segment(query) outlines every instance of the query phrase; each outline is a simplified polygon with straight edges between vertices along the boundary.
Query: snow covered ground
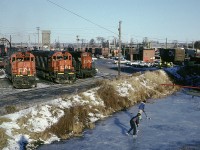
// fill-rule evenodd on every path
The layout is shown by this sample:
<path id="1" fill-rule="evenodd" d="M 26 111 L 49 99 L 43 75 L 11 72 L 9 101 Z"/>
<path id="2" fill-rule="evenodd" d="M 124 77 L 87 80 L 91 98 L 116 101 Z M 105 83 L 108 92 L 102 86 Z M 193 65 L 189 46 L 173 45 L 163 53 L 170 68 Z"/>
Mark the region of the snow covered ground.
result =
<path id="1" fill-rule="evenodd" d="M 2 69 L 0 69 L 0 83 L 1 81 L 0 86 L 0 95 L 4 94 L 17 93 L 24 91 L 27 91 L 32 89 L 19 89 L 13 88 L 12 84 L 11 83 L 7 78 L 5 71 Z M 37 83 L 37 88 L 42 88 L 50 86 L 50 85 L 42 83 Z M 38 80 L 40 79 L 35 79 Z"/>
<path id="2" fill-rule="evenodd" d="M 29 143 L 34 140 L 32 139 L 31 139 L 29 135 L 23 134 L 18 134 L 12 131 L 22 128 L 26 129 L 30 132 L 41 132 L 52 125 L 53 124 L 57 122 L 59 118 L 63 116 L 64 112 L 63 109 L 66 108 L 72 107 L 78 105 L 82 105 L 88 103 L 100 106 L 100 105 L 104 105 L 102 100 L 100 99 L 96 99 L 94 95 L 96 91 L 99 88 L 95 88 L 93 89 L 83 93 L 86 96 L 90 97 L 90 101 L 85 100 L 80 97 L 81 96 L 75 95 L 73 97 L 73 101 L 70 100 L 71 98 L 69 97 L 69 101 L 63 101 L 60 97 L 59 99 L 55 99 L 41 106 L 37 106 L 33 107 L 11 114 L 5 115 L 0 117 L 0 119 L 3 118 L 9 119 L 11 121 L 0 123 L 0 128 L 2 128 L 6 130 L 6 134 L 10 137 L 7 147 L 3 148 L 3 150 L 11 150 L 16 149 L 16 150 L 20 149 L 21 150 L 21 147 L 23 147 L 25 141 Z M 100 115 L 96 114 L 95 115 L 91 113 L 90 116 L 90 120 L 94 122 L 100 119 L 106 117 L 99 114 Z M 23 127 L 19 127 L 19 119 L 26 118 L 28 115 L 29 117 L 25 123 L 24 121 Z M 45 142 L 46 144 L 56 140 L 60 139 L 54 135 L 52 135 L 52 137 L 46 141 Z M 56 113 L 56 117 L 52 115 Z"/>
<path id="3" fill-rule="evenodd" d="M 2 69 L 0 69 L 0 79 L 3 78 L 7 77 L 6 76 L 5 71 Z"/>

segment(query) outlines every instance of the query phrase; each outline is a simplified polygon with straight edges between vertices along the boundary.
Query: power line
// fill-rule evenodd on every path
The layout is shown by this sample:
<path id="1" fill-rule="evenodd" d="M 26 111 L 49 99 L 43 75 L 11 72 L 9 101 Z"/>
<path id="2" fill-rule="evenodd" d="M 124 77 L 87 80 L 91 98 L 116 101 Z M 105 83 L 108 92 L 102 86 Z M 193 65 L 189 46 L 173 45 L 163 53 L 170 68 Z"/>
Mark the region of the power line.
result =
<path id="1" fill-rule="evenodd" d="M 82 19 L 95 25 L 98 26 L 98 27 L 103 29 L 116 35 L 118 35 L 118 34 L 100 25 L 82 16 L 76 13 L 71 11 L 72 10 L 66 9 L 66 8 L 55 3 L 49 0 L 47 0 L 47 1 L 60 8 L 78 17 Z"/>

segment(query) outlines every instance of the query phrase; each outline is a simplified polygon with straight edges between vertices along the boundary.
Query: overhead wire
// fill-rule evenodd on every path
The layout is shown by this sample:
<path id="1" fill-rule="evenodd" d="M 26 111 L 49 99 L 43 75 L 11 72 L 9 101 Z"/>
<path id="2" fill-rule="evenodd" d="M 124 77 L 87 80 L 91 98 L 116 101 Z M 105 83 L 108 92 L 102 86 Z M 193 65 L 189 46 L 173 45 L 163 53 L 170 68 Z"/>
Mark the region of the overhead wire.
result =
<path id="1" fill-rule="evenodd" d="M 48 2 L 68 12 L 88 22 L 96 26 L 109 32 L 118 36 L 118 34 L 107 28 L 94 22 L 87 18 L 80 15 L 79 14 L 72 11 L 54 2 L 50 0 L 45 0 Z M 91 30 L 91 28 L 89 27 L 85 27 L 81 28 L 50 28 L 55 31 L 69 30 L 73 31 L 72 30 L 76 31 L 75 30 Z M 165 41 L 166 39 L 167 38 L 160 38 L 146 37 L 150 40 L 154 40 L 161 41 Z M 126 36 L 129 35 L 129 36 L 137 39 L 140 38 L 144 38 L 144 37 L 136 35 L 131 35 L 131 36 L 128 34 L 123 34 L 123 33 L 121 34 Z M 10 29 L 10 30 L 15 28 L 17 27 L 4 27 L 0 25 L 0 27 L 6 29 Z M 33 32 L 34 31 L 30 28 L 22 29 L 25 31 L 29 31 Z M 177 40 L 173 40 L 167 39 L 167 41 L 170 42 L 170 41 L 173 42 Z M 178 42 L 184 42 L 186 41 L 182 41 L 178 40 Z M 21 34 L 19 33 L 10 33 L 13 34 Z M 35 33 L 31 33 L 32 34 L 37 34 Z M 126 38 L 121 37 L 124 39 Z M 31 34 L 29 33 L 27 33 L 27 34 Z M 8 34 L 7 32 L 6 34 Z M 90 34 L 92 34 L 91 32 Z M 88 35 L 88 32 L 87 33 Z"/>
<path id="2" fill-rule="evenodd" d="M 118 35 L 118 34 L 104 27 L 103 26 L 96 23 L 78 14 L 60 5 L 56 3 L 51 1 L 52 0 L 45 0 L 48 1 L 50 3 L 51 3 L 56 6 L 74 15 L 88 22 L 89 22 L 94 25 L 99 27 L 100 28 L 112 33 L 116 35 Z"/>

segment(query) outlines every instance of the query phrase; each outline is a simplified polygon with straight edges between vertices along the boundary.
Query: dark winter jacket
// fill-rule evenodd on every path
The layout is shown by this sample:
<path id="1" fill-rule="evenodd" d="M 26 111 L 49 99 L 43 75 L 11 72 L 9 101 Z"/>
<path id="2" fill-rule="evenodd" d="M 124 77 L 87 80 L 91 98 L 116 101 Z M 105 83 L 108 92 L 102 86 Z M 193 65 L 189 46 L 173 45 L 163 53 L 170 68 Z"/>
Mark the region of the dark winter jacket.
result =
<path id="1" fill-rule="evenodd" d="M 139 116 L 141 116 L 137 114 L 137 115 L 131 118 L 130 123 L 136 122 L 135 123 L 138 127 L 139 123 Z"/>

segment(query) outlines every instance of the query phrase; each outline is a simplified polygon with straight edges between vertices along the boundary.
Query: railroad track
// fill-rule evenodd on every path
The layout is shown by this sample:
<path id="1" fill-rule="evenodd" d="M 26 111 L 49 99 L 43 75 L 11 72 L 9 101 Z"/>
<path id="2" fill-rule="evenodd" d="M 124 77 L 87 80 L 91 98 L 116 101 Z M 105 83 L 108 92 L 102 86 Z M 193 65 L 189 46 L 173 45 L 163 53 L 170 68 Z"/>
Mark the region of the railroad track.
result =
<path id="1" fill-rule="evenodd" d="M 2 115 L 6 113 L 5 107 L 10 106 L 14 106 L 18 108 L 24 108 L 38 104 L 40 104 L 60 97 L 63 95 L 68 95 L 75 94 L 78 92 L 82 92 L 87 90 L 92 87 L 94 87 L 97 80 L 99 79 L 108 78 L 112 78 L 116 76 L 108 75 L 101 75 L 103 76 L 98 76 L 91 78 L 82 79 L 78 79 L 75 83 L 71 84 L 53 84 L 47 87 L 39 88 L 35 88 L 19 92 L 13 93 L 4 94 L 0 96 L 0 115 Z"/>

